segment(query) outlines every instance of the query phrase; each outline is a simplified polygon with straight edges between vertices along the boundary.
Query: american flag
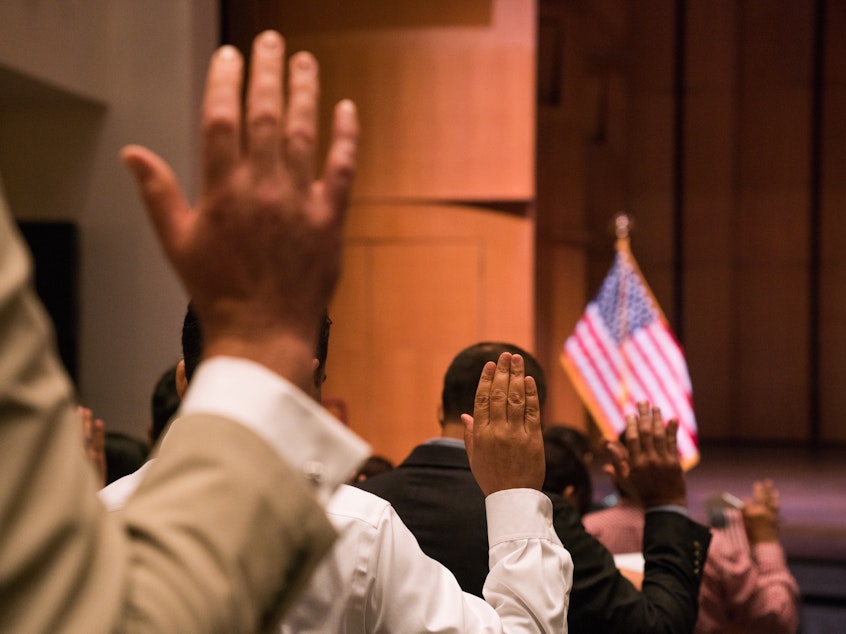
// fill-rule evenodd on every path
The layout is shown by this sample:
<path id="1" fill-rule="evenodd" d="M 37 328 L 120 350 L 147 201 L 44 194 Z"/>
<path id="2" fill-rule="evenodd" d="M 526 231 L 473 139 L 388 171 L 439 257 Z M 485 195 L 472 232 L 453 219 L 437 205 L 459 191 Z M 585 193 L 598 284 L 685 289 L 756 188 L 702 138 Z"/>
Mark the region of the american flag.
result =
<path id="1" fill-rule="evenodd" d="M 697 429 L 692 403 L 692 387 L 683 353 L 630 250 L 627 238 L 618 240 L 615 260 L 597 296 L 589 303 L 574 332 L 565 342 L 561 358 L 565 369 L 583 401 L 606 438 L 617 439 L 625 427 L 625 415 L 636 411 L 636 402 L 647 401 L 660 408 L 665 421 L 675 417 L 679 421 L 678 444 L 681 462 L 685 470 L 693 467 L 699 460 Z"/>

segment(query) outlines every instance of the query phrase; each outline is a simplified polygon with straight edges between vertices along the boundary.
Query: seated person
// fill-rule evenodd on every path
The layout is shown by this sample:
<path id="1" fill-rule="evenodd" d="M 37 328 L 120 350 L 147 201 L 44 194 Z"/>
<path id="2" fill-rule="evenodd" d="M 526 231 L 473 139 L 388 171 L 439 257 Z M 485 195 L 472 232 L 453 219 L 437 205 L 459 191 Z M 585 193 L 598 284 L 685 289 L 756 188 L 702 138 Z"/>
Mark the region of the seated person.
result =
<path id="1" fill-rule="evenodd" d="M 546 473 L 543 488 L 543 492 L 560 495 L 582 516 L 592 509 L 592 483 L 587 467 L 578 453 L 572 446 L 568 436 L 569 428 L 557 425 L 545 428 L 543 434 L 546 465 Z"/>
<path id="2" fill-rule="evenodd" d="M 753 497 L 744 504 L 742 510 L 730 509 L 725 510 L 726 526 L 712 530 L 711 547 L 705 562 L 700 599 L 699 614 L 694 631 L 698 634 L 716 634 L 736 628 L 743 632 L 796 633 L 798 625 L 798 586 L 788 568 L 784 551 L 778 539 L 778 494 L 771 481 L 755 482 Z M 641 552 L 644 518 L 637 494 L 622 483 L 616 483 L 621 498 L 616 506 L 586 515 L 583 521 L 586 529 L 616 555 Z"/>
<path id="3" fill-rule="evenodd" d="M 650 564 L 641 593 L 617 570 L 612 554 L 583 529 L 578 511 L 558 494 L 551 493 L 554 529 L 572 556 L 574 567 L 568 622 L 572 632 L 689 632 L 695 624 L 702 567 L 710 538 L 708 529 L 686 517 L 685 482 L 672 436 L 654 424 L 651 408 L 630 421 L 632 435 L 650 440 L 657 435 L 665 440 L 662 452 L 633 452 L 633 462 L 620 455 L 616 463 L 623 476 L 648 498 L 650 507 L 645 536 L 645 552 Z M 473 477 L 464 442 L 462 416 L 473 409 L 480 370 L 506 352 L 522 356 L 529 375 L 535 376 L 541 408 L 547 391 L 543 370 L 533 356 L 515 345 L 501 342 L 481 342 L 458 352 L 445 373 L 439 415 L 442 436 L 417 446 L 395 470 L 370 478 L 358 486 L 389 501 L 426 553 L 453 571 L 465 591 L 480 595 L 488 568 L 488 529 L 485 514 L 485 497 Z"/>
<path id="4" fill-rule="evenodd" d="M 493 457 L 481 434 L 504 421 L 504 408 L 495 412 L 499 418 L 478 413 L 471 437 L 479 436 L 480 449 L 476 454 L 483 465 L 479 483 L 491 492 L 485 502 L 490 523 L 490 556 L 492 567 L 485 584 L 487 602 L 463 592 L 449 571 L 422 553 L 415 540 L 387 502 L 350 486 L 341 487 L 328 504 L 327 512 L 339 534 L 339 542 L 319 568 L 283 622 L 282 632 L 394 632 L 435 631 L 468 632 L 486 631 L 559 633 L 566 630 L 566 607 L 572 575 L 572 562 L 548 524 L 552 507 L 539 491 L 543 477 L 540 420 L 532 420 L 525 456 L 517 443 L 504 442 L 508 462 Z M 478 386 L 490 390 L 495 375 L 497 388 L 526 384 L 524 402 L 520 407 L 509 403 L 511 414 L 527 418 L 531 406 L 536 410 L 537 394 L 528 389 L 535 384 L 527 377 L 524 381 L 521 360 L 504 354 L 495 370 L 489 366 Z M 183 325 L 183 361 L 177 366 L 177 386 L 182 394 L 191 382 L 204 345 L 201 326 L 189 306 Z M 312 396 L 319 400 L 328 350 L 329 320 L 324 317 L 314 363 Z M 112 484 L 101 492 L 110 508 L 120 509 L 144 475 L 139 473 Z M 181 422 L 178 417 L 170 428 L 178 430 Z M 425 593 L 420 592 L 420 579 L 425 579 Z M 480 423 L 490 418 L 488 426 Z"/>

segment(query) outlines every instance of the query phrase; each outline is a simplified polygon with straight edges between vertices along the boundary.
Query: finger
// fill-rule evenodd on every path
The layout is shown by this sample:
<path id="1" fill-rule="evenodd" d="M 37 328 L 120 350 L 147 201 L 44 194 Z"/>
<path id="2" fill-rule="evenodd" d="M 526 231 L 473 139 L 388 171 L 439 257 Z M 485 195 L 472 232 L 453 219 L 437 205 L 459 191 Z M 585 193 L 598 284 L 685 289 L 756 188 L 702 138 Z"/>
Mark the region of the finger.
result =
<path id="1" fill-rule="evenodd" d="M 175 176 L 167 163 L 151 151 L 139 146 L 127 146 L 121 150 L 121 158 L 124 164 L 132 173 L 144 204 L 165 251 L 173 261 L 193 215 L 177 183 Z"/>
<path id="2" fill-rule="evenodd" d="M 504 352 L 499 357 L 490 390 L 490 423 L 500 423 L 507 420 L 509 386 L 511 375 L 511 353 Z"/>
<path id="3" fill-rule="evenodd" d="M 103 419 L 95 419 L 92 424 L 92 447 L 99 452 L 103 451 L 104 447 L 105 432 L 104 427 L 105 427 Z"/>
<path id="4" fill-rule="evenodd" d="M 256 181 L 275 173 L 279 166 L 282 131 L 283 104 L 282 85 L 285 45 L 281 35 L 274 31 L 265 31 L 256 37 L 253 44 L 246 104 L 246 127 L 248 151 L 253 170 L 253 176 Z"/>
<path id="5" fill-rule="evenodd" d="M 753 483 L 753 498 L 756 503 L 762 504 L 766 504 L 766 495 L 763 482 L 757 481 Z"/>
<path id="6" fill-rule="evenodd" d="M 630 465 L 628 459 L 629 454 L 626 447 L 617 441 L 608 441 L 606 446 L 611 458 L 611 464 L 615 477 L 620 480 L 625 480 L 628 476 L 630 472 Z"/>
<path id="7" fill-rule="evenodd" d="M 525 416 L 524 423 L 526 431 L 529 434 L 541 432 L 541 426 L 540 405 L 537 385 L 534 378 L 530 376 L 525 378 Z"/>
<path id="8" fill-rule="evenodd" d="M 509 371 L 509 380 L 507 388 L 506 414 L 509 425 L 514 429 L 523 429 L 525 426 L 525 387 L 524 364 L 523 358 L 518 354 L 511 356 L 511 361 Z"/>
<path id="9" fill-rule="evenodd" d="M 328 211 L 332 213 L 336 222 L 342 222 L 347 207 L 356 170 L 357 155 L 360 131 L 356 106 L 352 101 L 344 100 L 336 104 L 333 120 L 332 133 L 321 185 L 324 189 L 323 194 L 328 204 Z"/>
<path id="10" fill-rule="evenodd" d="M 671 456 L 679 457 L 677 438 L 679 426 L 679 420 L 674 418 L 667 423 L 666 432 L 667 454 Z"/>
<path id="11" fill-rule="evenodd" d="M 468 414 L 461 414 L 461 419 L 464 425 L 464 430 L 465 448 L 468 455 L 468 459 L 472 464 L 472 459 L 474 446 L 473 444 L 474 422 L 474 418 Z"/>
<path id="12" fill-rule="evenodd" d="M 496 370 L 496 365 L 492 362 L 487 362 L 483 368 L 480 378 L 474 402 L 474 411 L 473 416 L 474 424 L 473 429 L 475 433 L 477 426 L 489 425 L 490 420 L 490 398 L 493 381 Z"/>
<path id="13" fill-rule="evenodd" d="M 653 430 L 652 411 L 648 402 L 642 401 L 637 404 L 638 412 L 638 430 L 640 441 L 641 453 L 644 455 L 654 455 L 655 450 L 653 440 Z"/>
<path id="14" fill-rule="evenodd" d="M 319 93 L 318 63 L 312 55 L 306 52 L 300 52 L 291 58 L 289 65 L 289 86 L 284 139 L 287 162 L 294 185 L 299 191 L 308 192 L 314 177 L 314 164 L 318 131 L 317 116 Z"/>
<path id="15" fill-rule="evenodd" d="M 215 189 L 218 183 L 223 182 L 236 165 L 241 155 L 241 96 L 243 76 L 243 58 L 238 50 L 231 46 L 223 46 L 215 53 L 209 65 L 203 102 L 201 125 L 202 129 L 203 193 Z"/>
<path id="16" fill-rule="evenodd" d="M 652 424 L 652 439 L 655 452 L 658 456 L 666 457 L 668 453 L 667 434 L 661 413 L 660 408 L 654 406 L 651 410 Z"/>
<path id="17" fill-rule="evenodd" d="M 641 452 L 640 436 L 638 428 L 639 418 L 634 414 L 628 414 L 626 417 L 626 427 L 624 432 L 624 436 L 629 456 L 639 456 Z"/>

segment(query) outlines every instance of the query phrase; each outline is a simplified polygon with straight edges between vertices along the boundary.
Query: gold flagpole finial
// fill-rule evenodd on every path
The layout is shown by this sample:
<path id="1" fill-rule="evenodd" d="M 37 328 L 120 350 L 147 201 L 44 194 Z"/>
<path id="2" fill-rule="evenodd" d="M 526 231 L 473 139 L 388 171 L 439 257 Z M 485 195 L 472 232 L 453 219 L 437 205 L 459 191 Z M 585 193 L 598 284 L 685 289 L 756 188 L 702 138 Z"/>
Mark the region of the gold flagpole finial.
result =
<path id="1" fill-rule="evenodd" d="M 628 247 L 630 234 L 634 224 L 632 217 L 623 211 L 616 213 L 613 219 L 615 236 L 616 236 L 616 244 L 619 251 L 620 247 L 628 251 Z"/>
<path id="2" fill-rule="evenodd" d="M 614 217 L 614 228 L 617 239 L 628 239 L 633 223 L 631 216 L 630 216 L 624 212 L 618 212 Z"/>

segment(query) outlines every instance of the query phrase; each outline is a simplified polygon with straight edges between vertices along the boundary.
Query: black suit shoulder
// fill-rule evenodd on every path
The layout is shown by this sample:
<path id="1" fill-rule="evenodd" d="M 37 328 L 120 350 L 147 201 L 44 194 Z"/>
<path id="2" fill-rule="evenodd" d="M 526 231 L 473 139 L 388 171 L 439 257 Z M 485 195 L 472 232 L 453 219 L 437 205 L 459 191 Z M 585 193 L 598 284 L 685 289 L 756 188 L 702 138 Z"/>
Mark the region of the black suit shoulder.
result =
<path id="1" fill-rule="evenodd" d="M 472 475 L 464 448 L 433 444 L 420 445 L 395 469 L 366 480 L 357 486 L 388 501 L 415 537 L 424 553 L 441 563 L 453 573 L 464 591 L 480 596 L 488 570 L 487 522 L 484 495 Z"/>

